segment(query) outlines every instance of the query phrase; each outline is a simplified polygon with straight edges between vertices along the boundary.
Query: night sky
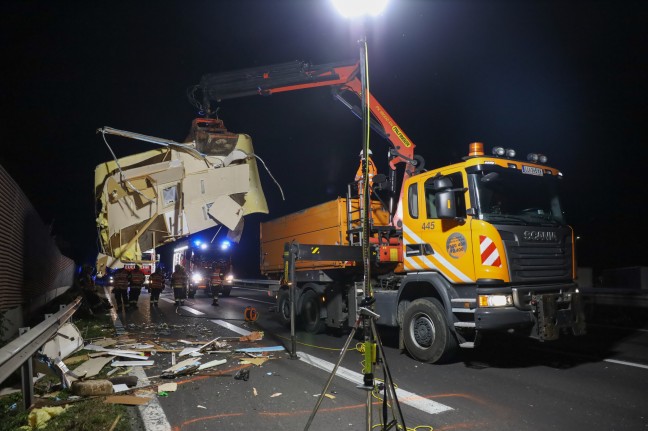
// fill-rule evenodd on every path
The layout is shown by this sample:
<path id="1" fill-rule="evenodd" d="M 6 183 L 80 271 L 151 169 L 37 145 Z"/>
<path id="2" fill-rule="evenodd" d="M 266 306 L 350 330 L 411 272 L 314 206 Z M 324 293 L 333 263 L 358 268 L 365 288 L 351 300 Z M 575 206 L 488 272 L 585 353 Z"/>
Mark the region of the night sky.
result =
<path id="1" fill-rule="evenodd" d="M 455 162 L 467 153 L 468 143 L 482 140 L 488 149 L 497 145 L 516 149 L 519 155 L 540 151 L 566 176 L 563 201 L 568 219 L 580 237 L 577 252 L 581 265 L 600 268 L 648 264 L 648 196 L 645 176 L 648 140 L 648 2 L 642 1 L 524 1 L 392 0 L 385 12 L 362 28 L 360 23 L 341 18 L 327 0 L 55 2 L 14 0 L 3 2 L 0 24 L 3 66 L 0 164 L 14 177 L 56 236 L 63 252 L 78 262 L 92 262 L 97 252 L 93 195 L 94 167 L 111 157 L 96 128 L 107 126 L 182 142 L 197 112 L 186 97 L 187 88 L 198 83 L 203 74 L 298 60 L 319 64 L 359 58 L 357 40 L 367 34 L 371 91 L 415 143 L 429 168 Z M 361 123 L 324 88 L 263 97 L 251 97 L 221 102 L 219 114 L 230 131 L 252 135 L 255 148 L 285 191 L 286 202 L 266 172 L 259 168 L 271 215 L 248 216 L 242 242 L 235 253 L 235 263 L 252 277 L 258 265 L 258 222 L 341 196 L 355 174 L 361 142 Z M 151 149 L 152 145 L 107 136 L 119 157 Z M 372 147 L 378 167 L 385 173 L 387 143 L 372 135 Z"/>

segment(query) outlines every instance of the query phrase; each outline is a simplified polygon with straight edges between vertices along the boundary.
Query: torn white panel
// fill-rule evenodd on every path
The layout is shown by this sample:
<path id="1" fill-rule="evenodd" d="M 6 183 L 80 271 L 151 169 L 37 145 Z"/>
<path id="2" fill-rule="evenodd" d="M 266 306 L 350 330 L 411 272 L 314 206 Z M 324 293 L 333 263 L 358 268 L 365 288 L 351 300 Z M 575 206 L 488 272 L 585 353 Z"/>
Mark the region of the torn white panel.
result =
<path id="1" fill-rule="evenodd" d="M 229 229 L 234 231 L 243 215 L 243 208 L 229 196 L 221 196 L 216 199 L 209 209 L 208 213 L 221 224 L 225 225 Z"/>
<path id="2" fill-rule="evenodd" d="M 41 349 L 41 353 L 53 360 L 56 358 L 65 359 L 72 353 L 79 350 L 83 347 L 83 339 L 79 330 L 73 323 L 68 322 L 59 328 L 55 336 L 46 343 Z"/>

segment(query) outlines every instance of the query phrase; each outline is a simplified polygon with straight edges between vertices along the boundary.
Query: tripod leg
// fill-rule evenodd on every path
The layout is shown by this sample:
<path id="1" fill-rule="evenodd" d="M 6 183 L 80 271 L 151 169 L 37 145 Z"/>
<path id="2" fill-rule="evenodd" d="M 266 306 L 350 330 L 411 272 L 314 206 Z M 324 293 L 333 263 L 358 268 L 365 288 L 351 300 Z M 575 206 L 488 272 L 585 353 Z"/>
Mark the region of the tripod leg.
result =
<path id="1" fill-rule="evenodd" d="M 376 340 L 380 356 L 382 359 L 382 364 L 385 380 L 386 394 L 390 395 L 397 410 L 400 421 L 399 423 L 403 430 L 407 430 L 404 419 L 400 405 L 393 382 L 391 374 L 384 352 L 383 346 L 375 326 L 375 323 L 372 319 L 370 323 L 371 328 Z"/>
<path id="2" fill-rule="evenodd" d="M 359 325 L 360 319 L 358 319 L 355 324 L 350 333 L 344 345 L 339 358 L 334 367 L 321 393 L 304 429 L 304 431 L 309 430 L 311 424 L 321 404 L 340 365 L 356 332 Z"/>

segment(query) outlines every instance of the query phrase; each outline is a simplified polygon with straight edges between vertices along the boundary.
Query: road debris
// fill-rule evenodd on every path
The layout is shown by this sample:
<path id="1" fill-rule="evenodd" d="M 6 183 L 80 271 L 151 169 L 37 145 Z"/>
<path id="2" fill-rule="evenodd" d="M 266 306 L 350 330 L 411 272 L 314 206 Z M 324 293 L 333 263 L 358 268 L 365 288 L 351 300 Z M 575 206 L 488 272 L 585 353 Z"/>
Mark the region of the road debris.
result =
<path id="1" fill-rule="evenodd" d="M 270 397 L 272 398 L 277 397 L 282 395 L 282 393 L 278 392 L 277 393 L 273 393 Z"/>
<path id="2" fill-rule="evenodd" d="M 236 349 L 235 352 L 246 352 L 253 353 L 276 351 L 282 351 L 286 349 L 282 346 L 269 346 L 267 347 L 262 347 L 246 348 Z"/>
<path id="3" fill-rule="evenodd" d="M 110 381 L 101 379 L 95 379 L 97 380 L 79 381 L 74 381 L 71 386 L 71 390 L 74 395 L 81 396 L 88 396 L 109 395 L 113 394 L 113 385 Z"/>
<path id="4" fill-rule="evenodd" d="M 172 382 L 170 383 L 166 383 L 159 385 L 158 386 L 158 395 L 162 392 L 175 392 L 177 389 L 177 383 Z"/>
<path id="5" fill-rule="evenodd" d="M 239 380 L 249 381 L 249 375 L 250 374 L 249 369 L 244 369 L 237 371 L 238 372 L 234 375 L 234 379 Z"/>
<path id="6" fill-rule="evenodd" d="M 28 420 L 28 425 L 33 429 L 45 428 L 48 421 L 53 418 L 61 414 L 67 410 L 71 406 L 58 406 L 56 407 L 46 407 L 34 409 L 29 413 Z"/>

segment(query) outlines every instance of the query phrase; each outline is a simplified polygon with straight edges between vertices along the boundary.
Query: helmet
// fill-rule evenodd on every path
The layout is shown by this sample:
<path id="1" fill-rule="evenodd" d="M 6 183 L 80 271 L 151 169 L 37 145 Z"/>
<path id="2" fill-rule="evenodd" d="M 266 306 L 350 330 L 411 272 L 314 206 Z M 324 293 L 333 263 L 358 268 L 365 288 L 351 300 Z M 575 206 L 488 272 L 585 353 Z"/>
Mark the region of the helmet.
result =
<path id="1" fill-rule="evenodd" d="M 370 148 L 368 151 L 368 155 L 371 156 L 373 155 L 372 151 Z M 359 157 L 363 157 L 364 153 L 364 150 L 361 150 L 360 155 L 359 153 Z"/>

